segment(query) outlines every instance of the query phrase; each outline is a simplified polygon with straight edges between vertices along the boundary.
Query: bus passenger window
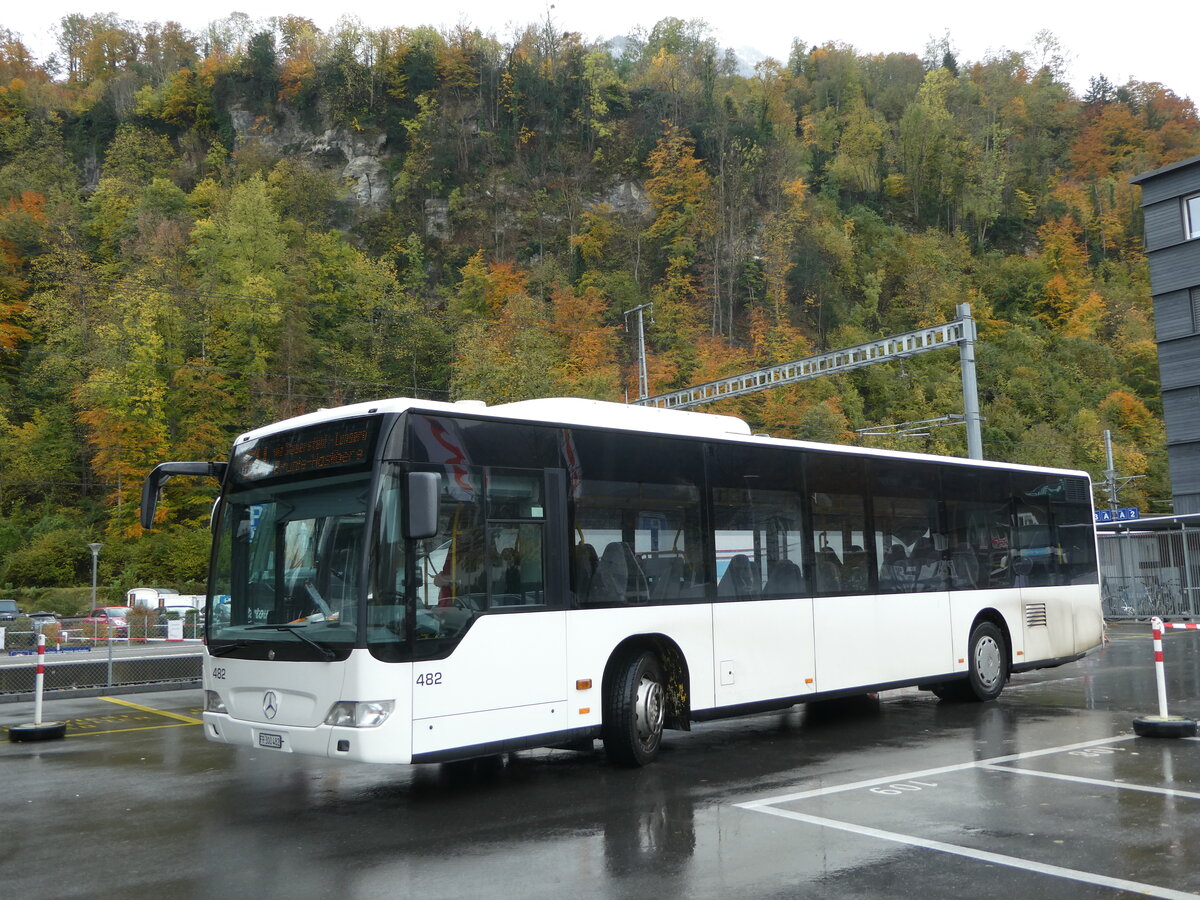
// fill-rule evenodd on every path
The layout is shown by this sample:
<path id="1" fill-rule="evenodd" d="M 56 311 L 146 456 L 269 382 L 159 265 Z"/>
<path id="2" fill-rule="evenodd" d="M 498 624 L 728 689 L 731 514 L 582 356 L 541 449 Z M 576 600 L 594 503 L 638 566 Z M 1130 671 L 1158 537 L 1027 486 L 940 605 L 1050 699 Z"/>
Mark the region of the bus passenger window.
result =
<path id="1" fill-rule="evenodd" d="M 811 594 L 804 573 L 806 541 L 804 531 L 802 470 L 794 464 L 796 460 L 773 449 L 721 446 L 713 447 L 710 475 L 714 530 L 715 569 L 718 580 L 717 599 L 723 601 L 800 597 Z"/>

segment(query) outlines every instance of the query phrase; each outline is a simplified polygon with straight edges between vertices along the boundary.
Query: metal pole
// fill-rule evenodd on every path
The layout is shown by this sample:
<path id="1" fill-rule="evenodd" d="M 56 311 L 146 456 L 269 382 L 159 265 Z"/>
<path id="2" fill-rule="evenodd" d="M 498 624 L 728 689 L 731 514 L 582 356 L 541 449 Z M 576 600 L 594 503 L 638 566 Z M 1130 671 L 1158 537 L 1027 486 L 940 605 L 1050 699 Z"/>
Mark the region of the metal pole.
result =
<path id="1" fill-rule="evenodd" d="M 1115 515 L 1119 507 L 1118 500 L 1117 475 L 1114 462 L 1111 437 L 1111 431 L 1106 429 L 1104 435 L 1107 467 L 1105 471 L 1106 484 L 1110 508 Z"/>
<path id="2" fill-rule="evenodd" d="M 648 396 L 648 379 L 646 359 L 644 331 L 643 316 L 643 309 L 639 306 L 638 313 L 638 330 L 640 369 L 639 382 L 639 399 L 646 399 Z"/>
<path id="3" fill-rule="evenodd" d="M 97 596 L 98 566 L 98 555 L 102 545 L 99 541 L 87 544 L 92 554 L 92 563 L 91 606 L 93 612 L 96 608 Z M 113 681 L 112 632 L 112 626 L 110 621 L 106 623 L 107 635 L 107 686 L 111 688 Z"/>
<path id="4" fill-rule="evenodd" d="M 639 400 L 645 400 L 649 396 L 648 389 L 648 380 L 645 345 L 643 312 L 649 308 L 653 317 L 653 303 L 639 305 L 623 312 L 627 324 L 628 316 L 632 313 L 637 313 L 639 368 Z"/>
<path id="5" fill-rule="evenodd" d="M 1190 559 L 1188 548 L 1188 532 L 1186 522 L 1181 522 L 1182 549 L 1183 563 L 1183 574 L 1181 587 L 1186 600 L 1189 613 L 1194 616 L 1196 612 L 1195 597 L 1191 583 L 1192 577 Z"/>
<path id="6" fill-rule="evenodd" d="M 976 336 L 975 325 L 971 313 L 970 304 L 962 303 L 957 306 L 957 313 L 963 324 L 963 337 L 959 344 L 964 411 L 964 417 L 967 434 L 967 447 L 968 457 L 974 459 L 983 459 L 981 423 L 976 375 L 974 343 Z"/>

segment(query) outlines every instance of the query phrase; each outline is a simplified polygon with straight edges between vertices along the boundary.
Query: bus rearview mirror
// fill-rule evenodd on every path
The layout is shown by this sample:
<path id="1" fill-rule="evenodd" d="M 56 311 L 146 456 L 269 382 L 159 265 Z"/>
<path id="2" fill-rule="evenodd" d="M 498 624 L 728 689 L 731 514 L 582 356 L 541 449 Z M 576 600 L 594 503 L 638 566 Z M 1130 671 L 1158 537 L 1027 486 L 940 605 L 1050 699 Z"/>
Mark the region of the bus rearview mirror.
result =
<path id="1" fill-rule="evenodd" d="M 145 530 L 153 527 L 156 509 L 163 485 L 172 477 L 178 475 L 201 477 L 213 477 L 223 482 L 228 464 L 223 462 L 169 462 L 159 464 L 147 477 L 143 485 L 140 513 L 140 524 Z"/>
<path id="2" fill-rule="evenodd" d="M 412 539 L 433 538 L 438 532 L 438 508 L 440 489 L 440 477 L 437 473 L 425 472 L 409 472 L 407 478 L 407 512 L 405 536 Z"/>

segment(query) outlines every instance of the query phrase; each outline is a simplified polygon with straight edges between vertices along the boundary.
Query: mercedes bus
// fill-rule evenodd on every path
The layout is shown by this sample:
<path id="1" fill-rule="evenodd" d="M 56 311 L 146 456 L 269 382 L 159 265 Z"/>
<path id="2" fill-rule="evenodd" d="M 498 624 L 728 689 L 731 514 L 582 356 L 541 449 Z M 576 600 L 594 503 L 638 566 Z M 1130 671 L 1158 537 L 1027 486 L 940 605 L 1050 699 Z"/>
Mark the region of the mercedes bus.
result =
<path id="1" fill-rule="evenodd" d="M 205 618 L 204 732 L 208 740 L 275 751 L 391 764 L 449 761 L 536 747 L 590 748 L 598 738 L 613 762 L 634 767 L 654 760 L 666 729 L 688 730 L 697 720 L 787 708 L 809 700 L 917 685 L 947 700 L 994 701 L 1012 673 L 1072 662 L 1103 641 L 1090 480 L 1083 472 L 801 442 L 757 435 L 735 417 L 560 398 L 495 405 L 394 399 L 317 411 L 238 436 L 228 461 L 159 464 L 143 485 L 142 524 L 151 528 L 162 483 L 173 476 L 209 476 L 220 481 Z"/>

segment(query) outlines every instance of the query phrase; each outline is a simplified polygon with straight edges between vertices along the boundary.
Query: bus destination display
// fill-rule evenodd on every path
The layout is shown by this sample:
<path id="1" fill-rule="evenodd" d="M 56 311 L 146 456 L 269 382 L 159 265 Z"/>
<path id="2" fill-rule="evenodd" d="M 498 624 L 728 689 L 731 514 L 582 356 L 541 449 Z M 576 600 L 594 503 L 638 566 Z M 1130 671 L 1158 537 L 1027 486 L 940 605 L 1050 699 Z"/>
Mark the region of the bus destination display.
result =
<path id="1" fill-rule="evenodd" d="M 285 476 L 300 476 L 344 468 L 367 465 L 370 461 L 379 420 L 376 416 L 321 424 L 266 437 L 238 446 L 234 468 L 240 481 L 250 482 Z"/>

